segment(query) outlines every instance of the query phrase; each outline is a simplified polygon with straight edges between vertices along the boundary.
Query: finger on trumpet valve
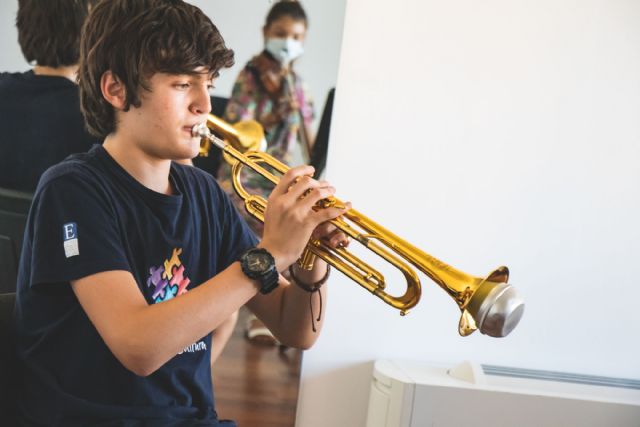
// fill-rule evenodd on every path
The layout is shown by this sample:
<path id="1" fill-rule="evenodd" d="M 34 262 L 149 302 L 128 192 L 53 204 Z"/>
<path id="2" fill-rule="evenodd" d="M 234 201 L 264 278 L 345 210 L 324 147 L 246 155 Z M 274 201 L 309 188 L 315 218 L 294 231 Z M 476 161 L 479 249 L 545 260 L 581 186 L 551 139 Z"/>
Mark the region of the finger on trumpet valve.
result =
<path id="1" fill-rule="evenodd" d="M 333 207 L 341 209 L 346 209 L 347 205 L 344 204 L 334 197 L 328 197 L 317 202 L 316 206 L 314 208 L 315 210 L 328 208 Z"/>

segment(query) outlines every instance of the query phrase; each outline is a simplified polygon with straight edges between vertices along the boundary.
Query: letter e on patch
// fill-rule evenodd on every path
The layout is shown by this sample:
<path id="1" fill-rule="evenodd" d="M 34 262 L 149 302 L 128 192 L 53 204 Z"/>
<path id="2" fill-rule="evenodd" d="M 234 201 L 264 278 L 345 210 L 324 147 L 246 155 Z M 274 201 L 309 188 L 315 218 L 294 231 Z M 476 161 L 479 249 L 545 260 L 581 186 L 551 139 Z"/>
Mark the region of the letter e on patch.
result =
<path id="1" fill-rule="evenodd" d="M 68 258 L 79 255 L 79 250 L 77 232 L 77 227 L 76 223 L 67 223 L 63 225 L 63 235 L 64 249 L 66 258 Z"/>

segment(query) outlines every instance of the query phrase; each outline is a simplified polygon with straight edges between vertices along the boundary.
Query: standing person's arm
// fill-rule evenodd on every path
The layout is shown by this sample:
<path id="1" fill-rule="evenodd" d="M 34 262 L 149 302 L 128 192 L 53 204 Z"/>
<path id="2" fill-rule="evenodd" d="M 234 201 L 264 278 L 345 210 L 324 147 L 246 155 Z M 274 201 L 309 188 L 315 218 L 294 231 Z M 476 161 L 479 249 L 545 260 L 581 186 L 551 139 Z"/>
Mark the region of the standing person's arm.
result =
<path id="1" fill-rule="evenodd" d="M 296 75 L 296 92 L 299 99 L 299 111 L 304 132 L 308 142 L 309 148 L 309 154 L 311 157 L 311 151 L 315 144 L 316 136 L 314 131 L 313 133 L 313 123 L 316 117 L 314 100 L 307 85 L 300 77 Z"/>

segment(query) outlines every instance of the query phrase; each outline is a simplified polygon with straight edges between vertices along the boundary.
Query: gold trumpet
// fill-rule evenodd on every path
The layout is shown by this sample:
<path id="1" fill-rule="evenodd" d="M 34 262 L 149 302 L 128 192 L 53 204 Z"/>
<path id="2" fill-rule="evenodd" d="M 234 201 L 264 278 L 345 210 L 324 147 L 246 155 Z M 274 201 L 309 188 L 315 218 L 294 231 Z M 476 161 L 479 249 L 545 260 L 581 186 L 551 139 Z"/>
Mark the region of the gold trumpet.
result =
<path id="1" fill-rule="evenodd" d="M 507 267 L 499 267 L 484 278 L 471 276 L 450 266 L 422 251 L 379 225 L 353 208 L 331 222 L 344 233 L 394 266 L 403 274 L 406 280 L 406 292 L 400 296 L 393 296 L 385 292 L 386 282 L 382 274 L 344 248 L 332 248 L 317 239 L 311 239 L 298 263 L 304 268 L 311 268 L 315 257 L 319 257 L 404 315 L 419 302 L 421 295 L 421 284 L 416 272 L 409 264 L 428 276 L 453 298 L 461 311 L 458 331 L 461 336 L 467 336 L 479 329 L 481 333 L 496 337 L 505 337 L 516 327 L 524 311 L 524 302 L 513 287 L 508 284 L 509 271 Z M 262 127 L 256 122 L 241 122 L 233 126 L 213 115 L 209 115 L 207 122 L 194 126 L 193 134 L 202 138 L 200 155 L 206 155 L 212 143 L 221 149 L 232 168 L 231 177 L 235 191 L 244 200 L 247 211 L 263 223 L 267 202 L 263 197 L 249 194 L 240 181 L 240 173 L 243 167 L 247 166 L 274 184 L 278 184 L 279 178 L 262 166 L 263 164 L 283 175 L 289 167 L 266 153 L 255 150 L 264 138 Z M 319 202 L 317 208 L 344 205 L 338 198 L 330 197 Z"/>

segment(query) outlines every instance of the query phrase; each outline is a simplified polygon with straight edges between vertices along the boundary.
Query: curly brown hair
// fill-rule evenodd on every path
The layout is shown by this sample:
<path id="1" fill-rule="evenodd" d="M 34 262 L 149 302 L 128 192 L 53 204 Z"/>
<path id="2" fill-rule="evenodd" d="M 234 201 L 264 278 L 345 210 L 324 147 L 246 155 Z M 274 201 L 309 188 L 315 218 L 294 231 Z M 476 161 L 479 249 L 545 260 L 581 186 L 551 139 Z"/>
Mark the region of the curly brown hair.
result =
<path id="1" fill-rule="evenodd" d="M 149 80 L 155 73 L 182 74 L 196 74 L 196 68 L 203 67 L 217 78 L 220 69 L 232 66 L 234 54 L 226 45 L 218 29 L 200 9 L 181 0 L 102 0 L 92 11 L 84 26 L 81 40 L 78 79 L 80 90 L 81 109 L 90 133 L 103 138 L 116 130 L 115 113 L 113 106 L 103 97 L 100 85 L 103 74 L 109 70 L 124 85 L 126 93 L 125 112 L 132 106 L 140 108 L 141 102 L 139 94 L 141 89 L 150 90 Z"/>

